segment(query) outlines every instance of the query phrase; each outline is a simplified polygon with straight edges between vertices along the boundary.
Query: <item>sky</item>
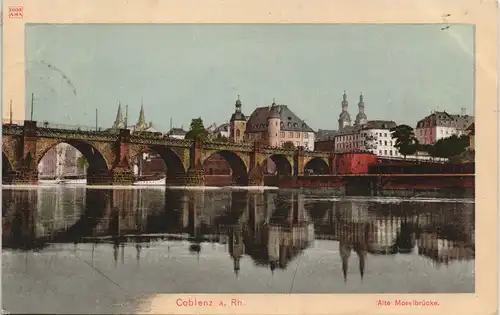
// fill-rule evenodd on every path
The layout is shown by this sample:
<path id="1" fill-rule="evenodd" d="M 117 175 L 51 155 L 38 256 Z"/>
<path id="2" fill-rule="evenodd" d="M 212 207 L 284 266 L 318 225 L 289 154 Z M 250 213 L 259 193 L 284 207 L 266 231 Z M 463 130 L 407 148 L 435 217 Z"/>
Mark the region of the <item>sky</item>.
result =
<path id="1" fill-rule="evenodd" d="M 94 126 L 97 118 L 99 127 L 108 127 L 114 122 L 119 101 L 123 106 L 128 103 L 129 123 L 137 121 L 142 99 L 147 121 L 152 121 L 156 129 L 167 132 L 172 118 L 173 126 L 188 129 L 191 118 L 202 117 L 206 126 L 227 122 L 233 112 L 238 94 L 243 104 L 242 111 L 248 116 L 257 107 L 270 105 L 275 97 L 277 104 L 286 104 L 314 129 L 337 129 L 343 91 L 347 92 L 351 117 L 355 119 L 360 92 L 364 94 L 365 110 L 369 120 L 382 119 L 415 126 L 417 121 L 437 109 L 459 114 L 464 107 L 469 115 L 474 112 L 474 27 L 470 25 L 453 25 L 445 31 L 442 24 L 413 25 L 389 24 L 126 24 L 27 24 L 26 29 L 26 116 L 30 113 L 31 94 L 34 93 L 34 120 L 63 124 Z"/>

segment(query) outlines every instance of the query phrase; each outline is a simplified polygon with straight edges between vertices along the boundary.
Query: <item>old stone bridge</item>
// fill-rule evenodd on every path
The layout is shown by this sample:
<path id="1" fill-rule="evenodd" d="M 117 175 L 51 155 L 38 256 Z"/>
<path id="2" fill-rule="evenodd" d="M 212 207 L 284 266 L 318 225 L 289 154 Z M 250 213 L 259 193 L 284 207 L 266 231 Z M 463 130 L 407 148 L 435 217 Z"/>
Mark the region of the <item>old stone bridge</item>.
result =
<path id="1" fill-rule="evenodd" d="M 24 121 L 24 125 L 3 124 L 2 135 L 3 182 L 11 184 L 33 184 L 38 182 L 38 164 L 47 151 L 60 143 L 70 144 L 80 151 L 88 161 L 87 183 L 91 185 L 127 185 L 133 182 L 133 162 L 144 152 L 151 150 L 161 155 L 167 169 L 167 185 L 204 185 L 204 173 L 202 165 L 211 155 L 217 153 L 226 159 L 232 170 L 234 185 L 259 185 L 263 184 L 264 164 L 268 157 L 275 162 L 278 172 L 290 175 L 302 175 L 306 168 L 318 168 L 330 170 L 334 156 L 326 152 L 309 152 L 300 147 L 296 149 L 288 149 L 264 147 L 256 143 L 220 143 L 209 141 L 173 139 L 158 133 L 134 133 L 127 129 L 99 131 L 90 131 L 53 128 L 46 126 L 37 126 L 37 121 Z"/>

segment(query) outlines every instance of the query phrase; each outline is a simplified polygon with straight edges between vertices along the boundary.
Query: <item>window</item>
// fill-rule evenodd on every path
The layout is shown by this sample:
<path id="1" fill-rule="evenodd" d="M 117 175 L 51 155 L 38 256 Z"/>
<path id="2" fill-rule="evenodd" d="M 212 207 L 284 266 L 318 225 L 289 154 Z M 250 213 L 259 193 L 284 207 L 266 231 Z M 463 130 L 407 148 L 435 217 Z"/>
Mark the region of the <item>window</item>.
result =
<path id="1" fill-rule="evenodd" d="M 240 131 L 238 128 L 236 131 L 236 137 L 238 137 L 239 139 L 240 135 Z"/>
<path id="2" fill-rule="evenodd" d="M 393 151 L 391 150 L 389 152 L 391 157 L 393 155 Z"/>
<path id="3" fill-rule="evenodd" d="M 293 132 L 289 132 L 289 138 L 293 138 Z"/>
<path id="4" fill-rule="evenodd" d="M 275 125 L 276 126 L 278 126 L 278 122 L 276 120 Z"/>
<path id="5" fill-rule="evenodd" d="M 280 133 L 282 138 L 286 137 L 285 136 L 285 132 L 282 132 Z"/>
<path id="6" fill-rule="evenodd" d="M 387 140 L 384 141 L 385 144 L 383 145 L 387 146 Z"/>
<path id="7" fill-rule="evenodd" d="M 384 155 L 387 155 L 387 150 L 384 150 Z"/>
<path id="8" fill-rule="evenodd" d="M 379 154 L 382 155 L 382 151 L 380 150 L 379 149 Z"/>
<path id="9" fill-rule="evenodd" d="M 296 132 L 296 138 L 300 138 L 300 133 L 298 132 Z"/>

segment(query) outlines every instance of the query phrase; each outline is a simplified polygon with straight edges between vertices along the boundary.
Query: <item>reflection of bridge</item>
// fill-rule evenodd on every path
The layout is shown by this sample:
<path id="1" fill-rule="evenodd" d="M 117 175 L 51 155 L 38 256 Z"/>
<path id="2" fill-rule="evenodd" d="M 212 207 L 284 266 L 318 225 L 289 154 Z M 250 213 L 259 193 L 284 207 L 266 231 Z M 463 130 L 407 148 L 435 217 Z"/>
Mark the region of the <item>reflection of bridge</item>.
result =
<path id="1" fill-rule="evenodd" d="M 291 150 L 278 148 L 262 147 L 257 144 L 246 144 L 203 142 L 196 140 L 182 140 L 170 138 L 156 133 L 131 133 L 128 129 L 100 131 L 88 131 L 50 128 L 49 126 L 37 126 L 37 121 L 25 121 L 24 125 L 4 124 L 2 132 L 3 173 L 7 182 L 14 183 L 36 183 L 38 179 L 37 165 L 48 150 L 61 142 L 68 143 L 80 151 L 88 161 L 87 180 L 88 184 L 131 184 L 133 175 L 132 162 L 143 152 L 153 150 L 161 156 L 167 168 L 167 183 L 173 185 L 204 185 L 204 177 L 202 165 L 211 155 L 217 153 L 227 160 L 233 172 L 233 179 L 237 185 L 263 185 L 263 164 L 268 157 L 275 162 L 279 173 L 302 175 L 306 166 L 314 169 L 314 164 L 323 169 L 330 169 L 332 155 L 324 152 L 307 152 L 301 147 Z"/>
<path id="2" fill-rule="evenodd" d="M 437 263 L 446 263 L 453 260 L 474 258 L 474 203 L 434 203 L 417 204 L 408 202 L 385 204 L 357 200 L 323 201 L 310 203 L 303 194 L 292 192 L 207 191 L 87 189 L 84 196 L 69 190 L 64 198 L 43 199 L 51 193 L 41 194 L 39 190 L 24 190 L 11 189 L 3 191 L 3 246 L 19 246 L 31 243 L 97 241 L 113 242 L 116 258 L 122 242 L 137 242 L 138 260 L 140 256 L 141 243 L 162 238 L 167 234 L 169 239 L 186 240 L 192 242 L 191 251 L 200 252 L 202 242 L 215 242 L 226 244 L 236 273 L 240 270 L 240 259 L 247 254 L 257 265 L 275 269 L 284 269 L 316 239 L 326 239 L 337 241 L 344 274 L 346 278 L 355 253 L 360 275 L 364 274 L 367 255 L 389 255 L 399 253 L 413 253 L 428 257 Z M 58 211 L 65 211 L 64 216 L 50 209 L 58 209 L 58 203 L 68 203 L 74 199 L 73 205 Z"/>

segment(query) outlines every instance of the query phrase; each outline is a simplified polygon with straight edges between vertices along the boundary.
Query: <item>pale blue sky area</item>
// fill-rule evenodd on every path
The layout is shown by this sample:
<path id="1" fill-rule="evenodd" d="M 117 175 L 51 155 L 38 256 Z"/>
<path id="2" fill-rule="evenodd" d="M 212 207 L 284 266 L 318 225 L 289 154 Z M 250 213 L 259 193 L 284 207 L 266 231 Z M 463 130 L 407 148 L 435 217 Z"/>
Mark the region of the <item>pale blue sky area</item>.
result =
<path id="1" fill-rule="evenodd" d="M 83 24 L 79 25 L 26 25 L 26 57 L 27 63 L 26 113 L 28 117 L 31 93 L 35 94 L 35 120 L 71 124 L 95 125 L 95 109 L 99 108 L 99 126 L 110 126 L 115 118 L 118 101 L 129 105 L 129 123 L 137 120 L 142 96 L 146 116 L 160 131 L 168 131 L 170 117 L 175 126 L 188 128 L 191 118 L 201 116 L 206 124 L 227 122 L 233 110 L 238 93 L 243 103 L 243 112 L 248 116 L 256 106 L 270 105 L 275 97 L 277 103 L 286 104 L 314 129 L 336 129 L 343 91 L 347 89 L 351 118 L 355 118 L 360 91 L 364 94 L 368 119 L 385 119 L 412 125 L 435 109 L 458 113 L 464 107 L 469 114 L 473 113 L 473 92 L 474 86 L 473 53 L 474 29 L 472 25 L 454 25 L 446 30 L 441 30 L 442 25 L 436 25 L 284 24 L 196 24 L 120 25 Z"/>

